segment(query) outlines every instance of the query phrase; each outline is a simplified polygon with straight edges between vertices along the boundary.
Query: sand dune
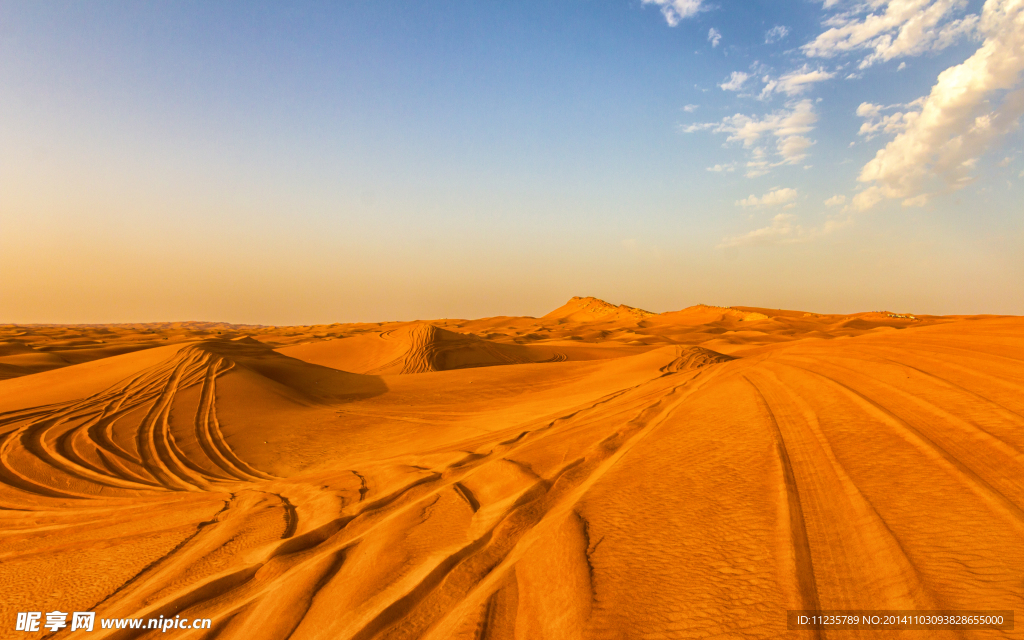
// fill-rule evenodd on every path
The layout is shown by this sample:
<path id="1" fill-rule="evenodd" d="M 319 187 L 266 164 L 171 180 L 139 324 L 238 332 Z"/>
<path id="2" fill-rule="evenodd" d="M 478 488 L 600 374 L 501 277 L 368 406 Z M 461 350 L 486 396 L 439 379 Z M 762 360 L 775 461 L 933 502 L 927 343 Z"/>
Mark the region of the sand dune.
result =
<path id="1" fill-rule="evenodd" d="M 362 334 L 345 339 L 281 348 L 280 353 L 310 362 L 348 371 L 371 374 L 420 373 L 474 367 L 519 364 L 530 362 L 553 362 L 567 359 L 566 355 L 550 348 L 532 348 L 515 344 L 500 344 L 472 335 L 452 332 L 429 323 L 415 322 L 377 333 Z"/>
<path id="2" fill-rule="evenodd" d="M 2 637 L 23 637 L 12 625 L 18 611 L 96 611 L 99 617 L 212 618 L 213 629 L 171 631 L 184 638 L 419 638 L 442 639 L 862 637 L 856 632 L 786 632 L 786 609 L 1023 609 L 1024 584 L 1024 318 L 930 317 L 880 311 L 840 316 L 780 310 L 697 306 L 661 315 L 576 297 L 548 316 L 303 327 L 241 327 L 196 323 L 94 327 L 0 327 L 0 358 L 56 354 L 64 364 L 0 381 L 0 566 Z M 1023 632 L 871 632 L 872 637 L 1018 637 Z M 160 631 L 96 629 L 90 638 L 159 637 Z M 65 358 L 100 341 L 118 346 L 105 357 Z"/>
<path id="3" fill-rule="evenodd" d="M 616 306 L 599 299 L 591 297 L 574 297 L 563 306 L 545 315 L 545 319 L 554 319 L 564 322 L 585 322 L 597 320 L 640 320 L 655 315 L 654 313 L 625 305 Z"/>
<path id="4" fill-rule="evenodd" d="M 72 364 L 58 354 L 39 351 L 19 340 L 0 341 L 0 380 L 44 371 Z"/>

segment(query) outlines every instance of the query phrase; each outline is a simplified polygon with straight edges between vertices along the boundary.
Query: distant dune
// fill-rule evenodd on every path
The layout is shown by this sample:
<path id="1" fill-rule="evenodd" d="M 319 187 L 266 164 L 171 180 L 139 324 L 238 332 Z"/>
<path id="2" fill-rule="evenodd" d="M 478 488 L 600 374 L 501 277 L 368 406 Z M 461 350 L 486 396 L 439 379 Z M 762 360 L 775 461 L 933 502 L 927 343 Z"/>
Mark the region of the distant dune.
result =
<path id="1" fill-rule="evenodd" d="M 855 632 L 787 632 L 787 609 L 1024 610 L 1024 318 L 985 316 L 937 317 L 885 311 L 840 315 L 746 307 L 694 306 L 659 314 L 591 298 L 576 298 L 541 318 L 519 317 L 274 327 L 199 322 L 96 326 L 0 325 L 0 567 L 2 638 L 29 637 L 13 628 L 18 611 L 96 611 L 99 618 L 211 618 L 211 630 L 174 630 L 175 637 L 242 639 L 532 639 L 861 637 Z M 871 632 L 873 637 L 1016 637 L 1020 632 Z M 95 629 L 89 638 L 164 637 L 161 632 Z"/>
<path id="2" fill-rule="evenodd" d="M 554 319 L 562 321 L 583 322 L 588 322 L 596 320 L 640 320 L 657 314 L 644 310 L 623 305 L 614 306 L 602 300 L 591 297 L 574 297 L 569 302 L 544 316 L 545 319 Z"/>

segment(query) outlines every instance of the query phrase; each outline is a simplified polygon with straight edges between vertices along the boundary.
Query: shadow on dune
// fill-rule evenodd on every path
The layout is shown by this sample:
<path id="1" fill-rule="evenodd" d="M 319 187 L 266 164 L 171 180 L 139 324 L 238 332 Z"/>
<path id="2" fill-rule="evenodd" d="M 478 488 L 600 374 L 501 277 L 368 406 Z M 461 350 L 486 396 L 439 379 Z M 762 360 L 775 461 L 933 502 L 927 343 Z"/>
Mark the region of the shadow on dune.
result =
<path id="1" fill-rule="evenodd" d="M 207 340 L 190 347 L 230 360 L 235 366 L 252 372 L 287 389 L 286 394 L 297 399 L 302 398 L 309 402 L 320 404 L 334 404 L 370 398 L 388 392 L 388 387 L 381 376 L 354 373 L 307 362 L 283 354 L 252 338 L 242 338 L 234 340 Z"/>

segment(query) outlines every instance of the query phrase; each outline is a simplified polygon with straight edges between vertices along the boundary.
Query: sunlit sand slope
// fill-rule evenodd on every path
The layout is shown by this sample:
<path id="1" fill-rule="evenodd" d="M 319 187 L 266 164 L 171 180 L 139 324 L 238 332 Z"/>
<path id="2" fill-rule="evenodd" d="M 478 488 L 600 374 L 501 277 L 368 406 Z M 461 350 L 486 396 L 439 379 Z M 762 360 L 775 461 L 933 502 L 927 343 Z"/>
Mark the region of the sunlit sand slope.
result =
<path id="1" fill-rule="evenodd" d="M 772 316 L 766 310 L 701 308 L 660 336 L 692 334 L 695 320 L 705 320 L 703 346 L 673 343 L 607 351 L 604 359 L 554 359 L 417 322 L 391 338 L 372 331 L 277 350 L 253 339 L 206 338 L 0 381 L 0 589 L 0 637 L 21 637 L 12 624 L 18 611 L 96 611 L 99 617 L 213 618 L 213 629 L 173 632 L 180 638 L 299 639 L 540 639 L 852 637 L 855 632 L 786 632 L 786 609 L 1024 609 L 1024 321 L 1012 317 L 915 322 L 904 318 Z M 725 333 L 709 329 L 749 325 L 800 332 L 800 339 L 735 341 L 731 355 L 714 349 Z M 871 637 L 1023 637 L 1024 632 L 874 632 Z M 158 631 L 95 630 L 95 638 L 162 637 Z M 624 310 L 620 331 L 658 319 Z M 602 317 L 561 323 L 584 334 Z M 65 392 L 33 390 L 33 380 L 63 386 Z"/>

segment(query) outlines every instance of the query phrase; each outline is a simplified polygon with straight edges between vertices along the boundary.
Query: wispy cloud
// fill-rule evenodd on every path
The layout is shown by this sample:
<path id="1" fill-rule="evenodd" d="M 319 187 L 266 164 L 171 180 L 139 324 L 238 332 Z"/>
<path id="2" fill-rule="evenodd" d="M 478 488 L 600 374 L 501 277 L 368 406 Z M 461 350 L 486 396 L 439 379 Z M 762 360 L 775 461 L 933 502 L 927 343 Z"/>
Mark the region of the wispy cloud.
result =
<path id="1" fill-rule="evenodd" d="M 662 13 L 670 26 L 676 26 L 683 20 L 695 15 L 704 9 L 703 0 L 642 0 L 642 4 L 653 4 L 659 6 Z"/>
<path id="2" fill-rule="evenodd" d="M 721 40 L 722 36 L 720 32 L 713 27 L 709 29 L 707 40 L 712 43 L 711 44 L 713 48 L 717 47 Z"/>
<path id="3" fill-rule="evenodd" d="M 846 195 L 834 195 L 824 201 L 825 206 L 829 207 L 833 207 L 838 206 L 845 204 L 846 200 Z"/>
<path id="4" fill-rule="evenodd" d="M 741 200 L 736 201 L 736 205 L 746 208 L 753 207 L 765 207 L 778 206 L 791 203 L 797 199 L 799 195 L 797 190 L 792 188 L 777 188 L 766 193 L 759 198 L 753 195 Z"/>
<path id="5" fill-rule="evenodd" d="M 777 25 L 765 32 L 765 44 L 771 44 L 786 38 L 789 33 L 789 28 L 782 25 Z"/>
<path id="6" fill-rule="evenodd" d="M 707 171 L 720 173 L 727 172 L 733 172 L 735 169 L 735 163 L 729 163 L 727 164 L 717 164 L 707 168 Z"/>
<path id="7" fill-rule="evenodd" d="M 780 213 L 773 217 L 771 224 L 765 227 L 753 230 L 746 234 L 724 239 L 717 248 L 725 248 L 749 245 L 780 244 L 787 244 L 803 241 L 805 235 L 801 226 L 795 223 L 797 217 L 791 214 Z"/>
<path id="8" fill-rule="evenodd" d="M 755 229 L 743 235 L 725 238 L 717 247 L 718 249 L 744 246 L 767 245 L 785 245 L 809 242 L 832 233 L 851 224 L 854 220 L 850 216 L 828 219 L 819 227 L 807 229 L 797 222 L 798 218 L 794 214 L 780 213 L 774 216 L 768 226 Z"/>
<path id="9" fill-rule="evenodd" d="M 766 76 L 762 80 L 766 83 L 761 93 L 762 98 L 777 92 L 786 94 L 788 96 L 794 96 L 802 94 L 814 84 L 833 78 L 836 74 L 820 68 L 814 69 L 805 64 L 799 69 L 789 72 L 776 79 Z"/>
<path id="10" fill-rule="evenodd" d="M 684 111 L 688 113 L 692 113 L 696 111 L 699 107 L 699 105 L 693 104 L 688 104 L 683 107 Z"/>
<path id="11" fill-rule="evenodd" d="M 975 160 L 1013 129 L 1024 112 L 1024 90 L 1021 86 L 1024 67 L 1024 0 L 986 0 L 978 27 L 985 38 L 981 46 L 965 61 L 942 72 L 918 111 L 903 113 L 899 124 L 900 132 L 863 167 L 857 180 L 872 185 L 853 198 L 852 206 L 857 209 L 870 208 L 885 198 L 900 198 L 908 206 L 921 206 L 929 178 L 943 178 L 950 189 L 956 189 L 970 183 Z M 875 109 L 865 107 L 864 113 L 874 113 Z"/>
<path id="12" fill-rule="evenodd" d="M 906 56 L 914 56 L 941 50 L 951 45 L 964 36 L 972 34 L 978 26 L 978 16 L 972 14 L 959 19 L 950 18 L 967 7 L 967 0 L 867 0 L 826 20 L 826 25 L 831 27 L 801 48 L 808 57 L 830 57 L 847 52 L 864 51 L 868 54 L 860 62 L 860 68 L 866 68 L 878 62 Z M 827 1 L 823 6 L 827 9 L 839 3 Z"/>

